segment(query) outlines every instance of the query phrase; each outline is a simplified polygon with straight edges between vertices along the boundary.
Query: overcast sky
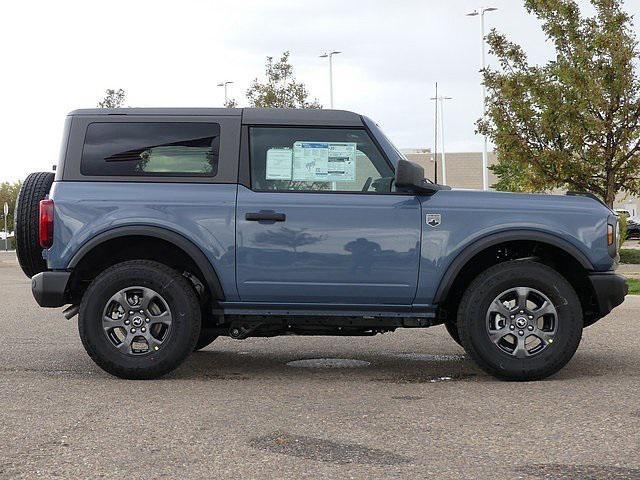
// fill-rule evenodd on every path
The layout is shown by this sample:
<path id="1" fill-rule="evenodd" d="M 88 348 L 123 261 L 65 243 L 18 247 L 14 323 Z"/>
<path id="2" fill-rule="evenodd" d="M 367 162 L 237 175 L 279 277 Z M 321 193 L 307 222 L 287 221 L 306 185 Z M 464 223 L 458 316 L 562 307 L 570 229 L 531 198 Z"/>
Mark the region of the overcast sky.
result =
<path id="1" fill-rule="evenodd" d="M 317 56 L 327 49 L 344 52 L 334 58 L 334 107 L 363 113 L 377 120 L 398 147 L 433 147 L 434 87 L 436 80 L 442 93 L 453 98 L 445 107 L 445 146 L 448 151 L 480 151 L 482 142 L 474 132 L 474 123 L 481 113 L 480 58 L 480 18 L 464 16 L 478 6 L 474 0 L 314 0 L 138 1 L 56 1 L 4 2 L 0 22 L 2 68 L 0 77 L 2 157 L 0 161 L 0 180 L 18 180 L 31 171 L 46 170 L 56 161 L 65 114 L 74 109 L 94 107 L 107 88 L 125 88 L 129 107 L 215 107 L 223 104 L 223 89 L 215 86 L 223 80 L 233 81 L 229 94 L 245 106 L 244 94 L 252 79 L 263 74 L 265 57 L 290 50 L 297 78 L 306 83 L 312 96 L 329 107 L 328 63 Z M 551 53 L 536 19 L 526 14 L 520 0 L 494 0 L 486 5 L 499 8 L 486 14 L 487 28 L 496 27 L 524 46 L 532 61 L 543 62 Z M 627 0 L 626 8 L 631 14 L 640 10 L 640 0 Z"/>

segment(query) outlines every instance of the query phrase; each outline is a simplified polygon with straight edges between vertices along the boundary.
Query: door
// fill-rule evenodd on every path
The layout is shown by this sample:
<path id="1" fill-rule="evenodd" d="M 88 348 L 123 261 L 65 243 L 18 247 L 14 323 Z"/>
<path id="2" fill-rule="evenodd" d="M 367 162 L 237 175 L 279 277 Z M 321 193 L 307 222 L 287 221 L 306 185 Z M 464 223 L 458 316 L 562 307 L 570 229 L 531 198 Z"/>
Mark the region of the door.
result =
<path id="1" fill-rule="evenodd" d="M 237 283 L 240 297 L 243 302 L 348 304 L 356 305 L 411 304 L 415 295 L 418 275 L 421 223 L 420 205 L 416 196 L 391 192 L 392 169 L 365 129 L 278 127 L 249 127 L 250 186 L 239 185 L 237 204 Z"/>

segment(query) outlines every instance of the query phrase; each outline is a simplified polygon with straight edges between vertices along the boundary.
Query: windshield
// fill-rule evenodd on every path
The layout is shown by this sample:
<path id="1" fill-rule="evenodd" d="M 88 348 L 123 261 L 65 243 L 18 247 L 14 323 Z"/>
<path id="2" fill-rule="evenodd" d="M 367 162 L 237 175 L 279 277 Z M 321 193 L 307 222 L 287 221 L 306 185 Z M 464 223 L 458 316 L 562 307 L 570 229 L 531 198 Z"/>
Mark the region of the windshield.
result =
<path id="1" fill-rule="evenodd" d="M 364 116 L 362 117 L 366 125 L 371 131 L 380 144 L 389 159 L 395 167 L 399 159 L 407 160 L 406 158 L 392 142 L 388 138 L 376 123 L 368 117 Z"/>
<path id="2" fill-rule="evenodd" d="M 394 145 L 375 122 L 366 116 L 362 116 L 363 119 L 366 125 L 370 130 L 378 141 L 389 159 L 395 168 L 399 160 L 408 160 L 404 154 Z M 425 178 L 426 183 L 433 183 L 430 179 Z"/>

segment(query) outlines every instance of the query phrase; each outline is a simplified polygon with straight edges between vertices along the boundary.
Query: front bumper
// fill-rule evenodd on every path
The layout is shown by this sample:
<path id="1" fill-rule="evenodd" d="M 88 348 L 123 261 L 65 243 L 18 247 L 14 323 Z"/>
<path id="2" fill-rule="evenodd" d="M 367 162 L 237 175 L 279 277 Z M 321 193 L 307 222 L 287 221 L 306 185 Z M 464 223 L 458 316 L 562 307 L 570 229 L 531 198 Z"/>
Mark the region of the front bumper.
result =
<path id="1" fill-rule="evenodd" d="M 71 272 L 59 271 L 44 271 L 32 277 L 32 292 L 35 299 L 41 307 L 60 307 L 66 304 L 66 292 Z"/>
<path id="2" fill-rule="evenodd" d="M 613 272 L 601 272 L 597 273 L 592 273 L 588 276 L 596 296 L 599 313 L 600 318 L 605 316 L 614 308 L 622 303 L 628 292 L 628 287 L 626 278 Z"/>

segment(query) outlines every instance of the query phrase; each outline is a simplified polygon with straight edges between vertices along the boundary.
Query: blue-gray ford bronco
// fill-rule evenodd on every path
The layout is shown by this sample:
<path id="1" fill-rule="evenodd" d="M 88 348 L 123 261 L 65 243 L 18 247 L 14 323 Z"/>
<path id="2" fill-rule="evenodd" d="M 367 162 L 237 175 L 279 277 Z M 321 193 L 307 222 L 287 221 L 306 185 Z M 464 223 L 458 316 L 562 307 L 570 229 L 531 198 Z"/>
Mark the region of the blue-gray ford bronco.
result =
<path id="1" fill-rule="evenodd" d="M 31 278 L 33 294 L 40 307 L 66 307 L 65 317 L 78 316 L 79 335 L 87 352 L 100 367 L 116 376 L 133 379 L 155 378 L 176 368 L 190 354 L 224 335 L 236 339 L 285 335 L 369 336 L 402 328 L 421 328 L 444 324 L 451 336 L 485 372 L 505 380 L 535 380 L 554 374 L 573 357 L 584 330 L 622 303 L 628 290 L 624 278 L 615 274 L 619 244 L 618 219 L 610 209 L 589 194 L 536 195 L 456 190 L 426 181 L 421 167 L 407 160 L 368 117 L 346 111 L 278 109 L 78 109 L 67 116 L 57 171 L 30 174 L 21 188 L 16 209 L 17 255 L 24 272 Z"/>

